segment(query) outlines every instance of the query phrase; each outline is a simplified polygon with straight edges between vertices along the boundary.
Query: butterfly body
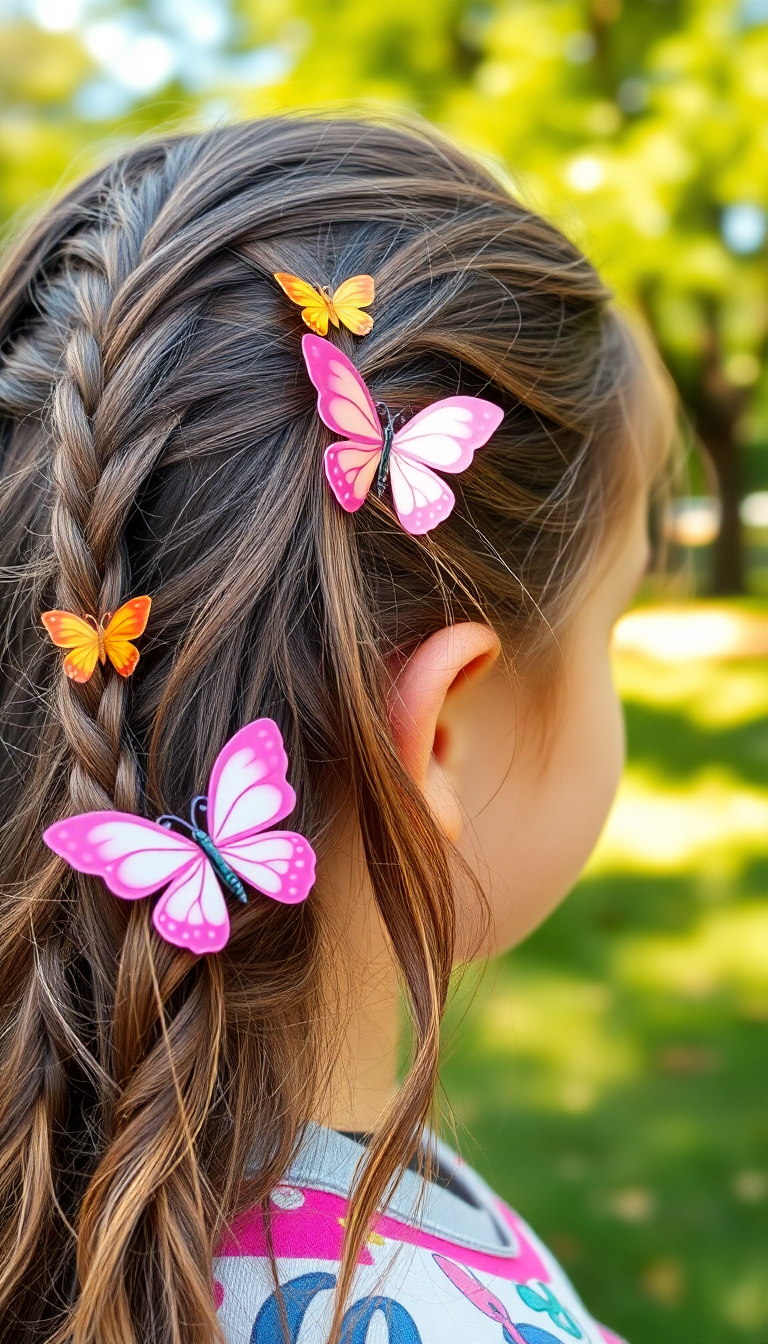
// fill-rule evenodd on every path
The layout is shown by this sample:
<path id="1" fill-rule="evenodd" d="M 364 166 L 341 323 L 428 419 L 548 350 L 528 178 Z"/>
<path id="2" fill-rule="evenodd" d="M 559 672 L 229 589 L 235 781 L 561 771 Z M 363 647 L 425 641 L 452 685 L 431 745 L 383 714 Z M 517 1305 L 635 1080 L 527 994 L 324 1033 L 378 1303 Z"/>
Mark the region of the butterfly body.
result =
<path id="1" fill-rule="evenodd" d="M 329 286 L 314 286 L 297 276 L 286 273 L 274 273 L 274 278 L 290 299 L 302 308 L 301 317 L 310 330 L 322 337 L 326 335 L 330 324 L 339 329 L 342 324 L 355 334 L 360 336 L 368 334 L 373 326 L 373 318 L 362 310 L 374 301 L 374 280 L 368 275 L 354 276 L 342 282 L 334 292 Z"/>
<path id="2" fill-rule="evenodd" d="M 72 681 L 83 683 L 89 681 L 98 661 L 102 666 L 109 660 L 120 676 L 127 677 L 133 672 L 139 659 L 139 651 L 131 641 L 141 635 L 145 630 L 151 606 L 151 599 L 146 595 L 128 601 L 114 612 L 106 612 L 98 619 L 90 613 L 82 617 L 64 610 L 55 610 L 42 613 L 41 619 L 54 644 L 69 651 L 63 665 L 65 675 Z"/>
<path id="3" fill-rule="evenodd" d="M 316 335 L 304 335 L 301 344 L 309 376 L 318 392 L 317 410 L 322 421 L 342 439 L 330 444 L 324 455 L 326 477 L 340 505 L 349 513 L 361 508 L 375 479 L 378 495 L 390 484 L 395 510 L 403 527 L 414 536 L 426 533 L 448 517 L 455 504 L 455 495 L 433 468 L 450 473 L 462 472 L 471 464 L 475 451 L 486 443 L 504 418 L 501 408 L 478 397 L 454 396 L 435 402 L 405 421 L 401 414 L 393 419 L 385 406 L 381 416 L 364 381 L 350 360 L 332 344 Z"/>
<path id="4" fill-rule="evenodd" d="M 340 329 L 340 320 L 333 303 L 333 293 L 329 286 L 318 286 L 318 291 L 324 300 L 327 308 L 329 320 L 335 328 Z"/>
<path id="5" fill-rule="evenodd" d="M 107 656 L 104 634 L 104 627 L 105 621 L 111 620 L 111 613 L 109 613 L 99 621 L 96 626 L 97 639 L 98 643 L 98 659 L 100 664 L 105 665 Z"/>
<path id="6" fill-rule="evenodd" d="M 394 433 L 393 421 L 391 413 L 386 405 L 378 404 L 376 409 L 382 423 L 383 433 L 383 442 L 380 460 L 378 465 L 376 487 L 378 497 L 382 498 L 389 476 L 389 466 Z"/>
<path id="7" fill-rule="evenodd" d="M 243 903 L 247 905 L 248 897 L 242 882 L 235 872 L 228 864 L 214 844 L 207 832 L 194 828 L 191 833 L 193 839 L 200 847 L 208 857 L 217 875 L 233 895 Z"/>
<path id="8" fill-rule="evenodd" d="M 246 886 L 287 905 L 304 901 L 314 883 L 315 855 L 307 840 L 296 832 L 266 829 L 293 811 L 296 797 L 286 778 L 287 762 L 279 730 L 272 720 L 262 719 L 246 725 L 226 744 L 214 763 L 207 794 L 193 799 L 190 823 L 169 814 L 152 821 L 126 813 L 107 811 L 82 814 L 54 824 L 44 832 L 44 842 L 78 871 L 99 875 L 113 894 L 129 901 L 162 892 L 153 910 L 154 929 L 167 941 L 198 954 L 222 950 L 228 939 L 230 926 L 224 891 L 248 904 Z"/>

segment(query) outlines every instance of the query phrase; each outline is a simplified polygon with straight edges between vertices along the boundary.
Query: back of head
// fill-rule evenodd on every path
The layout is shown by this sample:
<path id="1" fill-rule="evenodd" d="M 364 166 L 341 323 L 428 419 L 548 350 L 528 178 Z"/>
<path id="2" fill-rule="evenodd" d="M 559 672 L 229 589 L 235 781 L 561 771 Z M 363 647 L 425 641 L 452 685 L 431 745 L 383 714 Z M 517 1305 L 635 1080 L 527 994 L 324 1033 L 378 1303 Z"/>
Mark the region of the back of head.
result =
<path id="1" fill-rule="evenodd" d="M 0 563 L 3 567 L 2 818 L 0 1137 L 0 1339 L 110 1344 L 199 1344 L 216 1336 L 210 1257 L 224 1215 L 264 1199 L 285 1170 L 317 1099 L 324 1068 L 323 924 L 319 900 L 290 908 L 256 900 L 232 912 L 232 937 L 220 955 L 196 958 L 155 939 L 147 903 L 113 901 L 97 879 L 71 871 L 41 846 L 42 827 L 69 814 L 112 807 L 149 816 L 179 809 L 200 788 L 224 739 L 247 720 L 268 714 L 281 726 L 300 803 L 296 825 L 324 850 L 345 808 L 357 816 L 377 902 L 398 960 L 414 1025 L 411 1071 L 371 1151 L 346 1252 L 353 1267 L 367 1219 L 428 1116 L 455 935 L 448 847 L 393 748 L 386 709 L 386 663 L 453 619 L 486 619 L 519 661 L 545 656 L 553 630 L 567 620 L 636 473 L 625 429 L 641 360 L 596 273 L 572 244 L 455 149 L 425 132 L 342 120 L 276 119 L 139 145 L 68 193 L 23 239 L 0 277 Z M 326 285 L 363 271 L 376 277 L 375 329 L 362 343 L 343 331 L 334 337 L 386 405 L 415 410 L 454 392 L 488 396 L 506 411 L 502 427 L 459 480 L 454 514 L 430 534 L 412 538 L 375 495 L 353 516 L 339 510 L 321 474 L 324 431 L 300 357 L 300 320 L 271 277 L 286 270 Z M 38 624 L 41 609 L 102 612 L 143 591 L 153 595 L 152 621 L 136 674 L 128 681 L 99 668 L 84 686 L 67 681 Z"/>

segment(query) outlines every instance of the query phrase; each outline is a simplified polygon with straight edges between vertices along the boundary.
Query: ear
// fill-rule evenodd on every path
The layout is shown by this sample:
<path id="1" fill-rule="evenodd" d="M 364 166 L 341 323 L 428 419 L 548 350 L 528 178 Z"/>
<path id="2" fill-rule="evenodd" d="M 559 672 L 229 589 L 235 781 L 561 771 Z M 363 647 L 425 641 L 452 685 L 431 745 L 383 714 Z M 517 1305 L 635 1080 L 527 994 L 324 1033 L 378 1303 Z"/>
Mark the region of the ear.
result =
<path id="1" fill-rule="evenodd" d="M 389 717 L 400 759 L 422 791 L 437 820 L 451 840 L 456 840 L 461 832 L 463 821 L 457 795 L 439 761 L 435 748 L 440 726 L 441 712 L 450 693 L 492 665 L 501 650 L 498 638 L 490 627 L 478 623 L 464 622 L 446 627 L 430 636 L 394 671 L 389 700 Z"/>

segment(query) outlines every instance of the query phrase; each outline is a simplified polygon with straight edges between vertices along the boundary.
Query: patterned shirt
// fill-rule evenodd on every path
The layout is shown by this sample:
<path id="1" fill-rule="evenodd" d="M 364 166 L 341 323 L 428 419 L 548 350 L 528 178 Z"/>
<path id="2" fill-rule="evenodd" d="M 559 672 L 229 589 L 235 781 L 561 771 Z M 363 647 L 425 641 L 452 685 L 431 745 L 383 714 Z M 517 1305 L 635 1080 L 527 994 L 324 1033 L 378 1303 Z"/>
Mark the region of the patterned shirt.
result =
<path id="1" fill-rule="evenodd" d="M 446 1146 L 432 1136 L 428 1139 L 443 1177 L 441 1185 L 407 1170 L 375 1223 L 361 1254 L 344 1321 L 341 1344 L 595 1344 L 625 1344 L 591 1317 L 559 1264 L 522 1219 Z M 294 1165 L 271 1195 L 270 1228 L 283 1306 L 282 1313 L 270 1263 L 262 1210 L 248 1212 L 235 1221 L 214 1262 L 216 1301 L 227 1344 L 326 1344 L 342 1248 L 348 1193 L 363 1150 L 358 1141 L 312 1124 Z"/>

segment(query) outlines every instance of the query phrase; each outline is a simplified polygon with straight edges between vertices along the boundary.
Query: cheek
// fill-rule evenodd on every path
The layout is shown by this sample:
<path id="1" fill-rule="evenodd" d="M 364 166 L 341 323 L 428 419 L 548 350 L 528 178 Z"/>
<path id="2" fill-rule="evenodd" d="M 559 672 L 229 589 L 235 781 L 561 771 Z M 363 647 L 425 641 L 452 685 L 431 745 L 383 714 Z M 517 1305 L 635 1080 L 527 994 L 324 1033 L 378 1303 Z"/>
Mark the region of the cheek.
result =
<path id="1" fill-rule="evenodd" d="M 546 748 L 534 745 L 543 740 L 532 705 L 522 710 L 519 739 L 513 754 L 509 736 L 506 740 L 506 766 L 499 767 L 504 750 L 498 738 L 494 747 L 496 787 L 466 835 L 470 843 L 465 852 L 489 896 L 492 916 L 492 951 L 499 951 L 520 941 L 549 914 L 573 885 L 594 846 L 609 811 L 622 770 L 624 754 L 623 719 L 611 676 L 607 653 L 604 649 L 599 658 L 592 657 L 574 666 L 565 698 Z"/>

